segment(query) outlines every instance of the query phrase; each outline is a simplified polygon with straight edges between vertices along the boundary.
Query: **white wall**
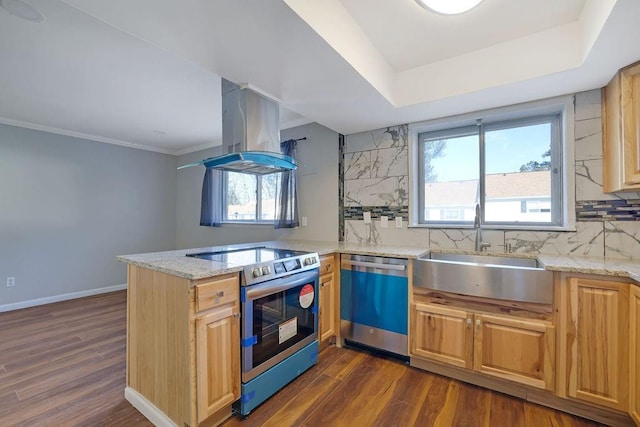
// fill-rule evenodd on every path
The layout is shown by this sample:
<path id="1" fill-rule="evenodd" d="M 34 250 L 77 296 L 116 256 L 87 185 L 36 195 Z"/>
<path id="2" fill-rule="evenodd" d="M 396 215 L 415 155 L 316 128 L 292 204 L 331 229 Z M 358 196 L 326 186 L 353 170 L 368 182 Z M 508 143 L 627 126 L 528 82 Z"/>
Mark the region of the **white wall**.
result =
<path id="1" fill-rule="evenodd" d="M 268 240 L 299 239 L 338 241 L 338 134 L 324 126 L 314 123 L 281 131 L 281 140 L 307 137 L 307 141 L 299 141 L 297 153 L 299 167 L 298 176 L 299 216 L 308 216 L 308 226 L 295 229 L 275 229 L 271 226 L 259 225 L 225 225 L 221 227 L 203 227 L 199 225 L 202 183 L 204 167 L 193 167 L 178 171 L 177 186 L 176 235 L 178 248 L 191 248 Z M 178 157 L 178 166 L 220 154 L 220 147 L 211 148 Z"/>
<path id="2" fill-rule="evenodd" d="M 4 125 L 0 125 L 0 307 L 27 301 L 126 283 L 126 266 L 115 260 L 115 255 L 172 249 L 175 245 L 176 158 L 172 156 Z M 17 278 L 15 287 L 8 288 L 4 285 L 8 276 Z"/>

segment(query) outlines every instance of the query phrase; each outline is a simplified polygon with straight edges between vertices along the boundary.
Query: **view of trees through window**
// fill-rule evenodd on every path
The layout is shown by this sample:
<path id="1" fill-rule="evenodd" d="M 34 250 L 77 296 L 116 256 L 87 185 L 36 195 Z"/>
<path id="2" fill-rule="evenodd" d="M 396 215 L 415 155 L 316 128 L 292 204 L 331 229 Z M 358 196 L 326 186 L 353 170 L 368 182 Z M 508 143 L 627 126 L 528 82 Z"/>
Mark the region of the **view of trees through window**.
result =
<path id="1" fill-rule="evenodd" d="M 442 133 L 424 133 L 419 135 L 422 170 L 422 223 L 441 222 L 470 224 L 475 220 L 475 204 L 480 204 L 484 223 L 555 223 L 552 203 L 562 203 L 558 195 L 554 200 L 554 181 L 559 179 L 552 167 L 553 161 L 552 156 L 554 144 L 559 144 L 559 138 L 554 133 L 559 120 L 558 115 L 511 123 L 506 122 L 480 127 L 477 131 L 467 128 L 445 131 L 446 139 Z M 483 198 L 480 193 L 481 183 L 484 188 Z M 481 135 L 484 139 L 484 147 L 480 143 Z"/>
<path id="2" fill-rule="evenodd" d="M 226 213 L 225 220 L 230 221 L 267 221 L 275 219 L 275 205 L 277 186 L 280 180 L 280 174 L 256 175 L 232 172 L 226 172 Z"/>

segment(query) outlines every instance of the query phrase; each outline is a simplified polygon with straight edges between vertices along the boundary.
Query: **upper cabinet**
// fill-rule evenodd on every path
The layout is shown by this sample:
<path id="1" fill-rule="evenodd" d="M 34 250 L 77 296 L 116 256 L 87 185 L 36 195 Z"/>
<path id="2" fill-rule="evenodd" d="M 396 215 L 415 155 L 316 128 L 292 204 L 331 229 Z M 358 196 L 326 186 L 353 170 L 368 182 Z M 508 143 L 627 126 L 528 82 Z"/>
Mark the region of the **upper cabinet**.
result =
<path id="1" fill-rule="evenodd" d="M 603 174 L 603 188 L 605 192 L 628 191 L 640 191 L 640 62 L 621 69 L 603 90 L 603 153 L 604 157 Z"/>

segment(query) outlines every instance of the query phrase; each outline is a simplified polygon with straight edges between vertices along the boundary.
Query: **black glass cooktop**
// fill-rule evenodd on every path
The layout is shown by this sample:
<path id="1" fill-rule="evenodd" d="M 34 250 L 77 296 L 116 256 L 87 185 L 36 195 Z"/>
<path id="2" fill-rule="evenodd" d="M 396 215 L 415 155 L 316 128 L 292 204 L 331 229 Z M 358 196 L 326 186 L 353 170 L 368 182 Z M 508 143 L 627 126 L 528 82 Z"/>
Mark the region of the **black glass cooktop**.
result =
<path id="1" fill-rule="evenodd" d="M 223 251 L 195 253 L 186 255 L 186 256 L 226 263 L 235 264 L 241 264 L 246 265 L 278 260 L 289 258 L 306 254 L 308 252 L 262 247 L 253 247 L 251 248 L 241 248 Z"/>

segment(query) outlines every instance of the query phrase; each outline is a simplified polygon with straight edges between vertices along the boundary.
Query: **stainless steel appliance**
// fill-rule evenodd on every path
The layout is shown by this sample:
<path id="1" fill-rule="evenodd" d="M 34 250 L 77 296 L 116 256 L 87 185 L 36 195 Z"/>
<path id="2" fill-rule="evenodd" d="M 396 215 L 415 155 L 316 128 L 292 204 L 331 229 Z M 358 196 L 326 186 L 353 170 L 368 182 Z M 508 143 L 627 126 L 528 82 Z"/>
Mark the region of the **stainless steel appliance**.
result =
<path id="1" fill-rule="evenodd" d="M 240 414 L 246 415 L 281 388 L 317 362 L 318 346 L 318 293 L 319 257 L 317 253 L 311 253 L 263 247 L 253 247 L 221 252 L 212 252 L 189 255 L 200 258 L 230 263 L 244 263 L 241 284 L 241 382 Z"/>
<path id="2" fill-rule="evenodd" d="M 357 255 L 341 255 L 341 303 L 340 307 L 341 319 L 341 334 L 347 344 L 352 343 L 362 344 L 408 357 L 408 294 L 407 259 L 402 259 Z"/>
<path id="3" fill-rule="evenodd" d="M 203 165 L 208 168 L 262 175 L 277 172 L 297 169 L 297 165 L 294 159 L 280 153 L 279 106 L 277 102 L 249 85 L 238 85 L 222 78 L 221 82 L 222 102 L 222 147 L 223 155 L 206 159 L 179 167 L 178 169 L 195 166 Z"/>

